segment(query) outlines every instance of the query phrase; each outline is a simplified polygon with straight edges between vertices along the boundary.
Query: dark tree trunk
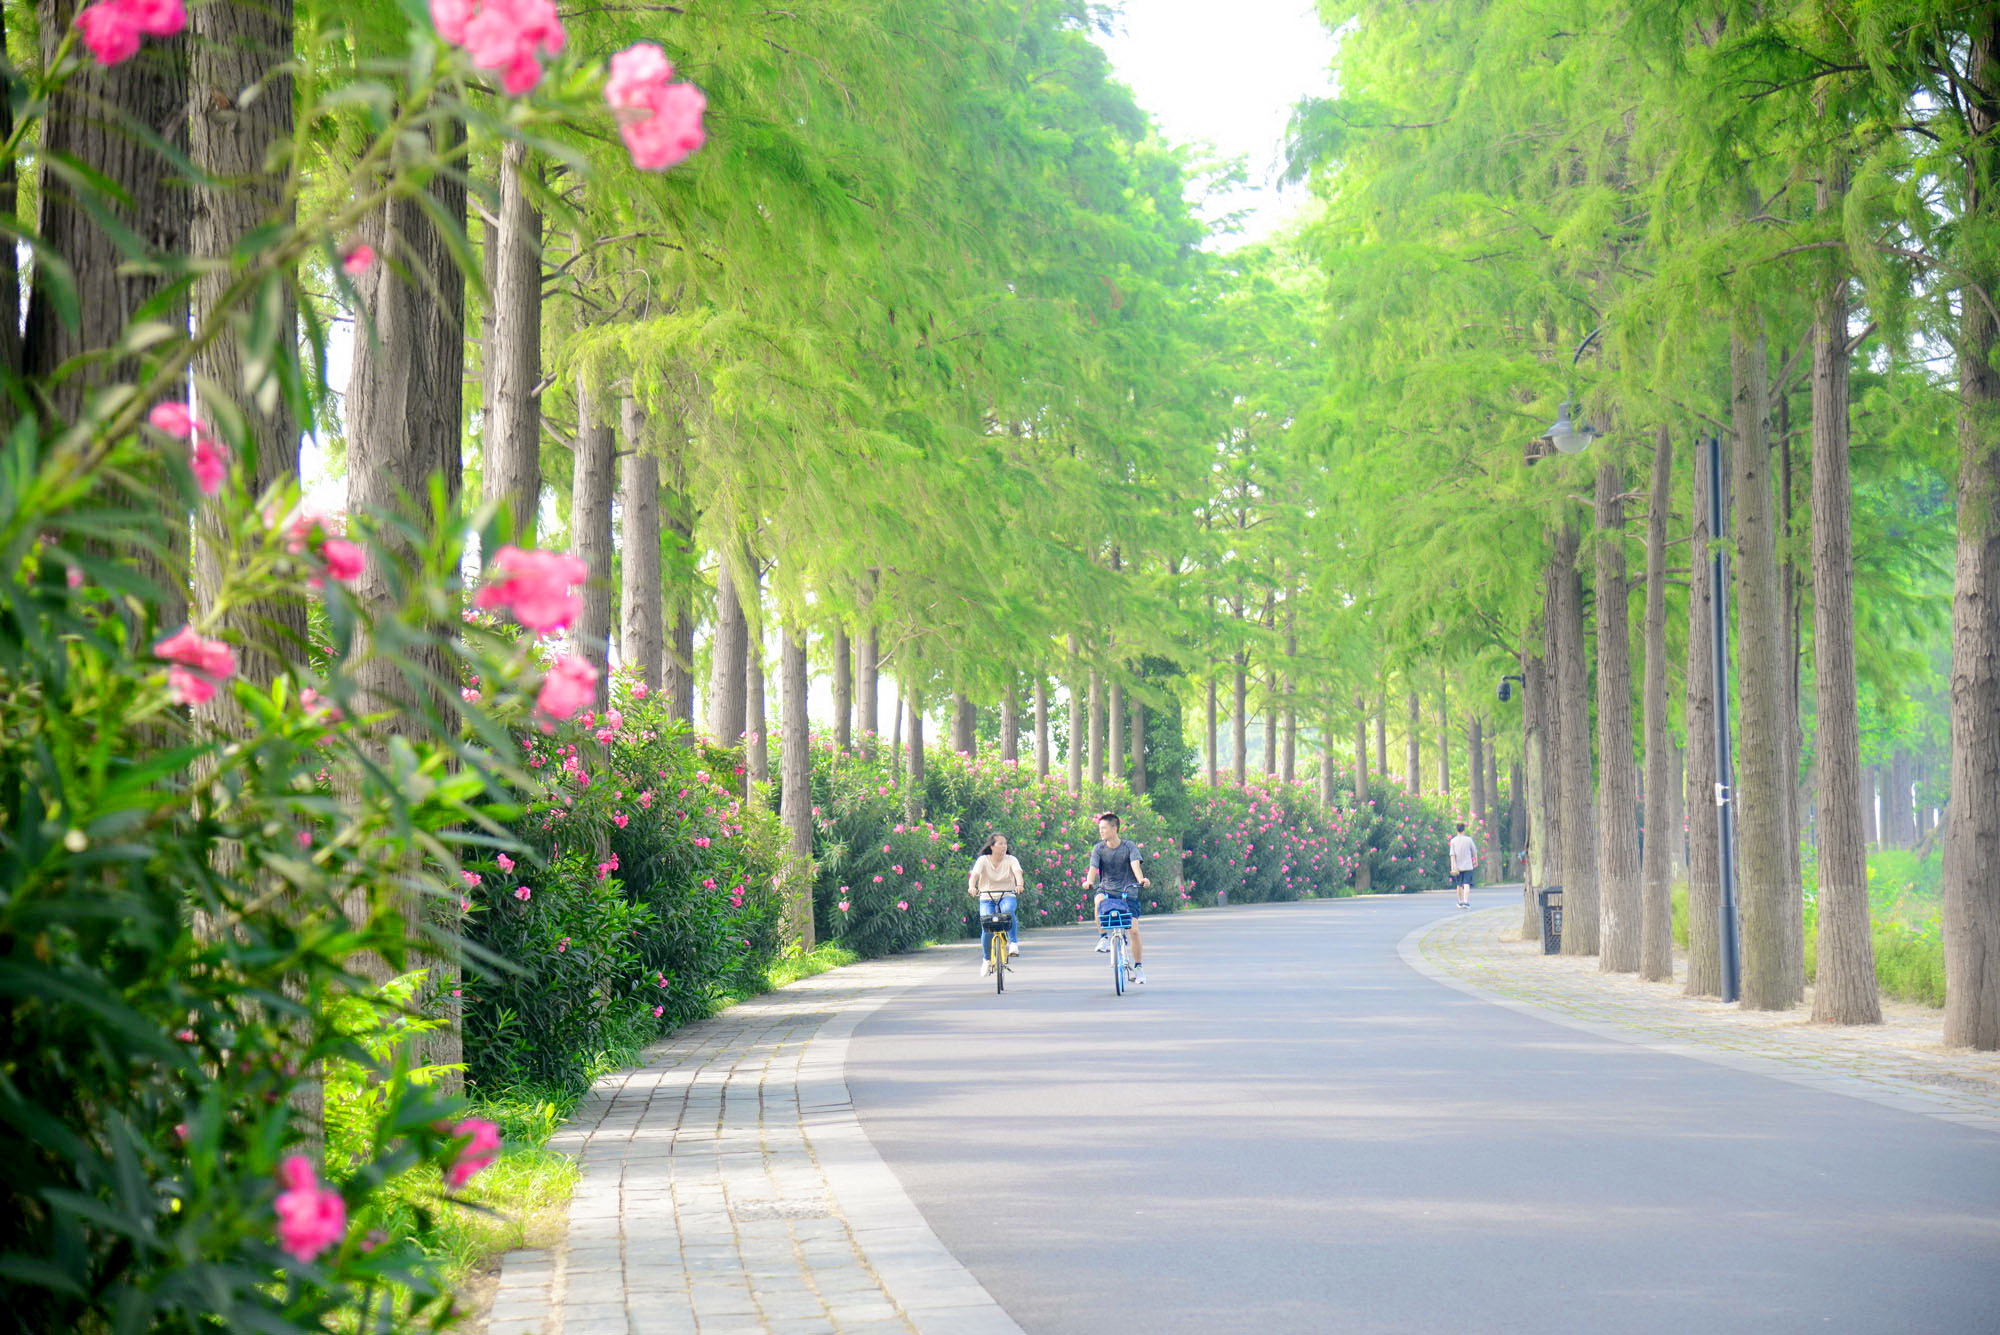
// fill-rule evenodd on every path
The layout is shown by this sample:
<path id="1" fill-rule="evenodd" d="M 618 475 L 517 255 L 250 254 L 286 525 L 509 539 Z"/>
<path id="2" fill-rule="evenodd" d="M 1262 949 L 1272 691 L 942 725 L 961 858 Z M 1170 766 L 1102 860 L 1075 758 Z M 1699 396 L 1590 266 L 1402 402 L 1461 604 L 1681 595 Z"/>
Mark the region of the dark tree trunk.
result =
<path id="1" fill-rule="evenodd" d="M 1789 777 L 1785 772 L 1788 728 L 1784 666 L 1784 628 L 1777 566 L 1768 426 L 1768 368 L 1763 332 L 1731 332 L 1733 466 L 1731 488 L 1736 509 L 1734 578 L 1738 618 L 1741 712 L 1737 758 L 1738 842 L 1742 916 L 1742 1002 L 1747 1009 L 1783 1010 L 1797 1002 L 1791 924 L 1798 886 L 1791 881 Z"/>
<path id="2" fill-rule="evenodd" d="M 1919 835 L 1913 797 L 1914 775 L 1914 757 L 1907 749 L 1897 748 L 1892 754 L 1889 772 L 1889 781 L 1885 805 L 1886 841 L 1890 847 L 1904 849 L 1915 848 Z"/>
<path id="3" fill-rule="evenodd" d="M 693 541 L 693 510 L 686 493 L 684 434 L 677 428 L 664 442 L 668 448 L 661 476 L 666 490 L 662 502 L 662 528 L 672 535 L 673 565 L 669 604 L 672 610 L 671 641 L 666 647 L 663 678 L 672 715 L 687 725 L 691 738 L 695 728 L 695 625 L 694 600 L 698 553 Z"/>
<path id="4" fill-rule="evenodd" d="M 1486 751 L 1485 787 L 1488 828 L 1485 833 L 1485 875 L 1488 883 L 1499 883 L 1506 878 L 1505 860 L 1503 856 L 1502 809 L 1498 783 L 1498 733 L 1489 739 Z"/>
<path id="5" fill-rule="evenodd" d="M 1543 655 L 1523 653 L 1523 783 L 1525 818 L 1524 847 L 1529 855 L 1524 864 L 1522 937 L 1529 941 L 1541 941 L 1541 924 L 1536 891 L 1555 884 L 1560 873 L 1557 811 L 1559 800 L 1556 734 L 1549 703 L 1551 680 L 1545 660 L 1553 645 L 1554 569 L 1552 564 L 1544 571 Z"/>
<path id="6" fill-rule="evenodd" d="M 833 700 L 835 717 L 835 742 L 840 755 L 850 754 L 853 748 L 853 708 L 854 698 L 853 651 L 845 626 L 836 625 L 831 636 L 829 652 L 831 659 Z"/>
<path id="7" fill-rule="evenodd" d="M 1121 684 L 1114 680 L 1108 685 L 1107 716 L 1108 729 L 1107 752 L 1107 776 L 1114 782 L 1125 776 L 1126 740 L 1126 706 L 1125 695 Z"/>
<path id="8" fill-rule="evenodd" d="M 1597 706 L 1599 785 L 1597 819 L 1601 968 L 1608 972 L 1638 972 L 1641 964 L 1642 894 L 1638 831 L 1634 823 L 1638 797 L 1633 741 L 1628 587 L 1624 507 L 1625 471 L 1622 454 L 1599 465 L 1595 484 L 1597 653 Z"/>
<path id="9" fill-rule="evenodd" d="M 709 695 L 710 729 L 714 741 L 725 748 L 738 745 L 745 732 L 747 711 L 746 700 L 748 638 L 743 606 L 736 591 L 736 575 L 727 552 L 718 552 L 715 628 L 711 648 L 711 679 Z"/>
<path id="10" fill-rule="evenodd" d="M 1525 878 L 1524 864 L 1520 855 L 1527 845 L 1528 835 L 1528 821 L 1525 794 L 1525 771 L 1522 763 L 1514 762 L 1510 765 L 1507 816 L 1507 837 L 1506 848 L 1508 856 L 1503 875 L 1521 874 Z"/>
<path id="11" fill-rule="evenodd" d="M 1048 779 L 1051 768 L 1051 746 L 1048 690 L 1046 680 L 1038 674 L 1035 679 L 1033 692 L 1035 731 L 1034 749 L 1037 778 L 1043 780 Z"/>
<path id="12" fill-rule="evenodd" d="M 1207 782 L 1213 787 L 1219 784 L 1219 749 L 1217 684 L 1212 676 L 1205 684 L 1205 725 Z"/>
<path id="13" fill-rule="evenodd" d="M 1673 817 L 1673 746 L 1670 735 L 1666 641 L 1667 523 L 1671 505 L 1673 447 L 1670 431 L 1663 425 L 1656 430 L 1647 516 L 1645 602 L 1643 626 L 1644 659 L 1643 719 L 1646 775 L 1639 960 L 1639 974 L 1649 981 L 1671 981 L 1673 971 L 1671 896 L 1674 850 L 1679 844 L 1682 832 Z"/>
<path id="14" fill-rule="evenodd" d="M 970 758 L 976 755 L 976 708 L 972 701 L 962 693 L 954 693 L 953 700 L 951 747 L 954 752 Z"/>
<path id="15" fill-rule="evenodd" d="M 766 681 L 767 648 L 761 593 L 761 571 L 753 558 L 748 563 L 754 579 L 745 591 L 746 646 L 745 669 L 745 797 L 749 796 L 753 785 L 768 782 L 770 775 Z"/>
<path id="16" fill-rule="evenodd" d="M 1247 748 L 1248 727 L 1247 720 L 1247 655 L 1239 650 L 1234 661 L 1232 735 L 1234 780 L 1239 789 L 1246 784 L 1248 771 Z"/>
<path id="17" fill-rule="evenodd" d="M 781 658 L 782 731 L 780 817 L 786 831 L 791 860 L 783 879 L 783 933 L 786 943 L 810 951 L 815 943 L 813 904 L 813 826 L 810 772 L 809 675 L 804 632 L 784 634 Z"/>
<path id="18" fill-rule="evenodd" d="M 1562 954 L 1595 956 L 1600 948 L 1600 903 L 1597 880 L 1595 791 L 1593 783 L 1589 688 L 1581 580 L 1577 565 L 1579 537 L 1575 528 L 1566 524 L 1557 534 L 1554 555 L 1557 591 L 1553 712 L 1561 717 L 1559 769 L 1563 907 Z"/>
<path id="19" fill-rule="evenodd" d="M 499 225 L 493 242 L 492 341 L 487 350 L 482 480 L 483 501 L 508 509 L 520 544 L 532 546 L 537 526 L 542 481 L 540 454 L 541 302 L 542 219 L 528 192 L 540 169 L 530 163 L 526 144 L 510 140 L 501 148 Z"/>
<path id="20" fill-rule="evenodd" d="M 1002 695 L 1000 714 L 1000 758 L 1005 763 L 1018 764 L 1019 756 L 1020 712 L 1018 683 L 1013 672 L 1009 670 Z"/>
<path id="21" fill-rule="evenodd" d="M 1438 740 L 1437 768 L 1438 778 L 1438 792 L 1441 804 L 1445 809 L 1450 810 L 1451 784 L 1451 760 L 1450 743 L 1451 739 L 1448 708 L 1448 692 L 1441 663 L 1436 719 Z"/>
<path id="22" fill-rule="evenodd" d="M 1319 770 L 1320 783 L 1319 788 L 1321 802 L 1329 811 L 1335 807 L 1337 799 L 1337 758 L 1333 750 L 1337 721 L 1333 712 L 1330 708 L 1322 718 L 1320 734 L 1322 740 Z"/>
<path id="23" fill-rule="evenodd" d="M 1718 780 L 1713 618 L 1714 581 L 1709 539 L 1710 489 L 1706 459 L 1694 460 L 1691 513 L 1689 626 L 1684 717 L 1688 741 L 1685 781 L 1687 821 L 1688 873 L 1687 929 L 1689 962 L 1686 995 L 1719 998 L 1722 988 L 1720 941 L 1721 915 L 1721 871 L 1716 787 Z"/>
<path id="24" fill-rule="evenodd" d="M 1414 795 L 1421 793 L 1420 736 L 1422 723 L 1419 693 L 1412 688 L 1407 695 L 1407 720 L 1408 724 L 1406 778 L 1409 791 Z"/>
<path id="25" fill-rule="evenodd" d="M 1472 819 L 1478 829 L 1482 846 L 1491 839 L 1487 802 L 1484 787 L 1485 757 L 1482 721 L 1475 715 L 1468 719 L 1468 760 L 1470 785 L 1469 808 Z"/>
<path id="26" fill-rule="evenodd" d="M 647 446 L 644 420 L 636 402 L 628 396 L 620 401 L 623 443 L 620 516 L 622 529 L 621 656 L 651 693 L 663 687 L 662 669 L 665 656 L 664 597 L 661 562 L 661 523 L 658 457 Z"/>
<path id="27" fill-rule="evenodd" d="M 1102 785 L 1105 778 L 1105 739 L 1104 684 L 1100 673 L 1092 668 L 1089 680 L 1089 714 L 1088 733 L 1089 753 L 1088 757 L 1089 779 L 1092 786 Z"/>
<path id="28" fill-rule="evenodd" d="M 1130 699 L 1131 712 L 1130 735 L 1130 782 L 1135 794 L 1143 796 L 1150 790 L 1146 765 L 1146 729 L 1144 704 L 1135 696 Z"/>
<path id="29" fill-rule="evenodd" d="M 1812 525 L 1817 736 L 1816 785 L 1818 870 L 1817 965 L 1812 1017 L 1817 1021 L 1844 1024 L 1878 1024 L 1881 1014 L 1872 943 L 1860 785 L 1858 695 L 1855 660 L 1849 459 L 1849 377 L 1847 279 L 1844 272 L 1822 292 L 1815 321 L 1812 382 Z M 1819 208 L 1826 213 L 1837 181 L 1821 182 Z"/>
<path id="30" fill-rule="evenodd" d="M 864 755 L 873 758 L 876 752 L 879 729 L 879 630 L 871 625 L 857 638 L 858 722 Z"/>
<path id="31" fill-rule="evenodd" d="M 578 427 L 573 465 L 570 525 L 573 553 L 587 563 L 590 573 L 583 592 L 581 613 L 568 634 L 576 652 L 600 672 L 594 708 L 603 709 L 608 698 L 613 571 L 612 566 L 612 499 L 616 435 L 609 394 L 587 385 L 579 378 L 577 390 Z"/>
<path id="32" fill-rule="evenodd" d="M 1960 377 L 1958 540 L 1954 598 L 1951 682 L 1951 792 L 1943 839 L 1943 911 L 1947 988 L 1944 1037 L 1947 1045 L 1988 1050 L 2000 1048 L 2000 858 L 1994 855 L 2000 844 L 2000 369 L 1994 365 L 2000 330 L 1988 303 L 2000 294 L 2000 269 L 1987 246 L 1982 263 L 1964 275 L 1958 353 Z M 2000 184 L 2000 11 L 1982 5 L 1970 23 L 1965 99 L 1972 138 L 1964 217 L 1991 234 Z"/>

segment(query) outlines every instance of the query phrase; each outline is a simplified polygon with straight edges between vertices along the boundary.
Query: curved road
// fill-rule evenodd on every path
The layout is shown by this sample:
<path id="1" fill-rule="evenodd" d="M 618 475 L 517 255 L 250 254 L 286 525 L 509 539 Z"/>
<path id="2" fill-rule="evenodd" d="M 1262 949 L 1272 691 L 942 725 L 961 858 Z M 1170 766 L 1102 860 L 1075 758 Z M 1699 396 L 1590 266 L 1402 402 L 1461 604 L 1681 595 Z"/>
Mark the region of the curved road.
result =
<path id="1" fill-rule="evenodd" d="M 848 1053 L 847 1081 L 866 1132 L 942 1240 L 1030 1335 L 1178 1332 L 1529 1332 L 1860 1332 L 2000 1332 L 2000 1136 L 1582 1033 L 1471 998 L 1415 974 L 1396 954 L 1407 932 L 1454 910 L 1443 894 L 1269 905 L 1148 921 L 1150 986 L 1115 999 L 1107 965 L 1080 929 L 1032 933 L 1004 997 L 966 968 L 912 989 L 860 1025 Z M 1519 901 L 1506 891 L 1476 896 L 1475 906 Z"/>

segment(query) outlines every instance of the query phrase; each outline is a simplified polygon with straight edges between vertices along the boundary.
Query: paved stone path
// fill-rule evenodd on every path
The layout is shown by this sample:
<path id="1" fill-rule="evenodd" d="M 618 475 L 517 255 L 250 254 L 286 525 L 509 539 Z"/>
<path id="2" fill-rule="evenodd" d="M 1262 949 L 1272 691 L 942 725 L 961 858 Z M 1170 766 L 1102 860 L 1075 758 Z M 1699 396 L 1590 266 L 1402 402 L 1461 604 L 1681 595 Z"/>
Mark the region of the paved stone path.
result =
<path id="1" fill-rule="evenodd" d="M 1926 1007 L 1887 1002 L 1882 1026 L 1844 1027 L 1812 1023 L 1809 1004 L 1789 1013 L 1751 1012 L 1713 1000 L 1684 997 L 1686 957 L 1676 956 L 1676 982 L 1645 983 L 1633 975 L 1604 975 L 1594 957 L 1544 956 L 1538 943 L 1518 939 L 1520 909 L 1511 906 L 1459 914 L 1413 932 L 1402 944 L 1403 958 L 1427 974 L 1461 990 L 1602 1036 L 1608 1036 L 1986 1130 L 2000 1133 L 2000 1054 L 1949 1051 L 1942 1046 L 1942 1013 Z"/>
<path id="2" fill-rule="evenodd" d="M 875 1335 L 879 1332 L 1019 1335 L 1019 1328 L 945 1249 L 873 1149 L 854 1114 L 844 1078 L 848 1038 L 861 1018 L 911 986 L 970 958 L 969 948 L 948 948 L 841 969 L 754 999 L 681 1031 L 650 1052 L 644 1065 L 601 1081 L 550 1147 L 579 1156 L 583 1172 L 570 1206 L 566 1239 L 554 1249 L 507 1254 L 485 1335 L 748 1335 Z"/>

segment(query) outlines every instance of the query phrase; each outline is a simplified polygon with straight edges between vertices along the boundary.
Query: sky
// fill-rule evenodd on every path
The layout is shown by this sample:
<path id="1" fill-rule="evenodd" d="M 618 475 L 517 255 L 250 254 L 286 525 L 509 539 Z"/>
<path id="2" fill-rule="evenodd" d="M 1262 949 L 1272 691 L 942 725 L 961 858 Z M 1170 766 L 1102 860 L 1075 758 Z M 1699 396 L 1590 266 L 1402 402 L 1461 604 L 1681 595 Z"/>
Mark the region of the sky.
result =
<path id="1" fill-rule="evenodd" d="M 1120 76 L 1172 143 L 1212 145 L 1223 156 L 1244 159 L 1249 185 L 1229 202 L 1235 208 L 1250 210 L 1241 235 L 1243 240 L 1261 240 L 1283 223 L 1304 201 L 1302 189 L 1280 192 L 1276 186 L 1289 110 L 1302 97 L 1328 92 L 1334 41 L 1316 16 L 1312 0 L 1125 0 L 1113 34 L 1098 38 Z"/>

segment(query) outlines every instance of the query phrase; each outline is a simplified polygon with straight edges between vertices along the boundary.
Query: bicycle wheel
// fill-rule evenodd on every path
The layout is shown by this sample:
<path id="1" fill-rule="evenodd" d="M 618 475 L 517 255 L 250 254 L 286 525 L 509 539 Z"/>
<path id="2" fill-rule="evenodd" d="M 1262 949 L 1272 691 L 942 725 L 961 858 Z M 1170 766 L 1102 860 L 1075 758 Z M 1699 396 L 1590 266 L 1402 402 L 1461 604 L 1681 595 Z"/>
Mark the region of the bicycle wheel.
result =
<path id="1" fill-rule="evenodd" d="M 1112 934 L 1113 949 L 1111 953 L 1114 972 L 1114 995 L 1122 996 L 1125 989 L 1125 959 L 1126 939 L 1124 933 L 1121 929 Z"/>
<path id="2" fill-rule="evenodd" d="M 1004 975 L 1007 969 L 1008 950 L 1006 938 L 1003 931 L 995 930 L 992 935 L 990 953 L 996 985 L 996 993 L 1004 993 Z"/>

